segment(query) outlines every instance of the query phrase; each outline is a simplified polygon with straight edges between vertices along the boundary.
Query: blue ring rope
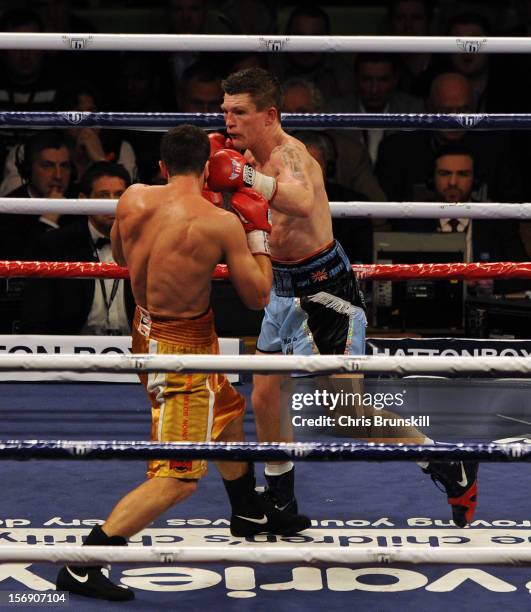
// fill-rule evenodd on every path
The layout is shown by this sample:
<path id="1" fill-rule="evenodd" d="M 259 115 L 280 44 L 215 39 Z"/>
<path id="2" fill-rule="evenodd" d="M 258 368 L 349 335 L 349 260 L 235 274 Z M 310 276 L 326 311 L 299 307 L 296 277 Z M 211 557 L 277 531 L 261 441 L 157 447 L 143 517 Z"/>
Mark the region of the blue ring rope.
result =
<path id="1" fill-rule="evenodd" d="M 384 113 L 366 114 L 351 113 L 337 114 L 302 114 L 283 114 L 282 123 L 284 128 L 355 128 L 362 129 L 375 128 L 420 129 L 430 130 L 439 129 L 468 130 L 473 128 L 481 130 L 510 129 L 531 129 L 531 114 L 388 114 Z M 142 128 L 151 128 L 164 129 L 186 123 L 209 129 L 221 129 L 225 127 L 223 115 L 218 113 L 131 113 L 109 112 L 30 112 L 6 111 L 0 113 L 0 128 L 13 127 L 73 127 Z"/>
<path id="2" fill-rule="evenodd" d="M 531 462 L 531 443 L 478 443 L 430 445 L 367 443 L 264 443 L 251 442 L 233 443 L 155 442 L 133 441 L 78 441 L 56 440 L 0 440 L 0 459 L 23 460 L 31 459 L 74 460 L 98 459 L 143 460 L 156 458 L 165 459 L 199 459 L 243 461 L 291 460 L 300 461 L 454 461 L 459 460 L 489 462 Z"/>

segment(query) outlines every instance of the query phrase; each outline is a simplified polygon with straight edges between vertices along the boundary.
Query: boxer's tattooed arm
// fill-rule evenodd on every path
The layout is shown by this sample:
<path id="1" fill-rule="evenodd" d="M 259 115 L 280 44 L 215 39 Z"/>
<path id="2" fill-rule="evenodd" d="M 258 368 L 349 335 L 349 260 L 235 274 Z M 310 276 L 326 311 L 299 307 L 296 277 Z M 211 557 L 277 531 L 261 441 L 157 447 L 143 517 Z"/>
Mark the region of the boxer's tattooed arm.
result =
<path id="1" fill-rule="evenodd" d="M 303 162 L 300 153 L 297 148 L 290 144 L 286 144 L 275 148 L 272 153 L 279 153 L 281 157 L 282 163 L 285 169 L 287 169 L 291 177 L 301 183 L 306 189 L 308 186 L 307 177 L 303 167 Z"/>
<path id="2" fill-rule="evenodd" d="M 271 203 L 272 209 L 286 215 L 298 217 L 308 217 L 312 212 L 315 205 L 315 197 L 312 174 L 314 170 L 302 147 L 288 142 L 274 148 L 271 153 L 267 167 L 269 171 L 277 180 L 277 192 Z"/>

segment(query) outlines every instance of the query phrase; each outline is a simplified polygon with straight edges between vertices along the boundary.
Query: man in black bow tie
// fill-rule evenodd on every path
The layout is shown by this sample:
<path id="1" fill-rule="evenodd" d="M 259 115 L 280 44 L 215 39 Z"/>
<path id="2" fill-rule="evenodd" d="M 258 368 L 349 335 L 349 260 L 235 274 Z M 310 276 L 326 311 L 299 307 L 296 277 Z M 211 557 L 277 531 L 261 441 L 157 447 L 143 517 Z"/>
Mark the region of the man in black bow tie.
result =
<path id="1" fill-rule="evenodd" d="M 25 291 L 20 328 L 21 333 L 60 334 L 129 335 L 134 305 L 129 282 L 116 279 L 31 279 Z M 109 236 L 115 215 L 96 214 L 83 217 L 70 225 L 46 233 L 38 243 L 34 257 L 43 261 L 88 261 L 113 262 Z M 129 175 L 123 166 L 112 162 L 97 162 L 91 166 L 82 178 L 80 184 L 80 198 L 118 199 L 130 183 Z"/>

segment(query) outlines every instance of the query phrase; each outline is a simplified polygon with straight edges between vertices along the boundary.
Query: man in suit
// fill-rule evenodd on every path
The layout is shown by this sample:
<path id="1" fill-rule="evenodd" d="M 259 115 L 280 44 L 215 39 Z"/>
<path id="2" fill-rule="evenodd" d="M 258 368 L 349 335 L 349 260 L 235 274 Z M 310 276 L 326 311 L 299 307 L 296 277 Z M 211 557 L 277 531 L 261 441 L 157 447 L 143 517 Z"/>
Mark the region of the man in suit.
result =
<path id="1" fill-rule="evenodd" d="M 72 197 L 72 164 L 73 142 L 59 130 L 43 130 L 31 137 L 18 154 L 15 161 L 16 172 L 22 180 L 23 184 L 7 193 L 6 197 L 17 198 L 59 198 Z M 23 259 L 28 255 L 27 247 L 31 246 L 31 239 L 48 230 L 58 228 L 62 221 L 58 213 L 46 213 L 42 215 L 7 215 L 3 220 L 3 226 L 10 229 L 7 237 L 13 246 L 10 256 L 14 259 Z"/>
<path id="2" fill-rule="evenodd" d="M 522 184 L 521 178 L 516 170 L 515 155 L 506 134 L 495 131 L 456 130 L 424 130 L 401 132 L 387 137 L 382 141 L 379 149 L 376 173 L 378 180 L 390 201 L 424 201 L 429 200 L 425 182 L 433 166 L 434 159 L 440 148 L 448 144 L 459 142 L 471 150 L 474 156 L 475 166 L 475 176 L 489 188 L 482 191 L 480 198 L 503 202 L 521 202 Z M 440 74 L 433 80 L 427 105 L 427 110 L 432 113 L 473 113 L 473 93 L 469 81 L 461 74 L 453 72 Z"/>
<path id="3" fill-rule="evenodd" d="M 19 198 L 60 198 L 71 197 L 70 186 L 72 175 L 72 150 L 70 141 L 58 130 L 43 130 L 32 136 L 24 146 L 20 147 L 18 156 L 13 156 L 16 161 L 17 174 L 23 181 L 22 185 L 8 193 L 6 197 Z M 31 215 L 9 214 L 2 215 L 0 222 L 0 259 L 17 260 L 32 259 L 32 249 L 39 236 L 66 223 L 73 222 L 73 216 L 63 216 L 53 213 L 48 213 L 41 215 Z M 22 294 L 27 280 L 22 278 L 4 279 L 0 285 L 0 331 L 7 334 L 16 331 L 20 317 Z"/>
<path id="4" fill-rule="evenodd" d="M 520 261 L 526 260 L 525 251 L 518 230 L 518 222 L 514 220 L 501 220 L 457 218 L 443 218 L 439 219 L 398 219 L 392 222 L 393 230 L 420 232 L 440 232 L 444 233 L 459 232 L 465 233 L 466 237 L 465 261 L 472 262 Z M 474 153 L 463 144 L 457 142 L 440 148 L 435 156 L 431 175 L 427 181 L 434 192 L 434 202 L 456 203 L 474 201 L 473 193 L 478 189 Z M 521 281 L 496 281 L 495 289 L 500 292 L 515 290 L 521 285 Z M 472 293 L 477 288 L 477 284 L 469 281 L 468 288 Z"/>
<path id="5" fill-rule="evenodd" d="M 351 76 L 352 66 L 352 55 L 343 53 L 295 52 L 296 53 L 271 54 L 271 64 L 272 72 L 279 78 L 282 83 L 294 77 L 301 77 L 314 83 L 322 93 L 326 100 L 337 95 L 345 95 L 351 93 L 354 88 Z M 287 19 L 285 33 L 289 36 L 329 36 L 334 33 L 328 13 L 315 3 L 303 2 L 297 2 Z"/>
<path id="6" fill-rule="evenodd" d="M 359 53 L 356 58 L 354 75 L 356 83 L 356 93 L 335 98 L 329 104 L 327 110 L 334 113 L 420 113 L 424 111 L 424 105 L 421 99 L 406 93 L 397 90 L 398 77 L 397 60 L 392 54 L 378 53 Z M 380 143 L 385 136 L 392 134 L 393 130 L 372 129 L 368 130 L 356 130 L 351 132 L 354 138 L 362 139 L 368 150 L 372 163 L 376 163 Z"/>
<path id="7" fill-rule="evenodd" d="M 335 154 L 334 170 L 329 173 L 328 178 L 336 183 L 345 187 L 364 194 L 371 201 L 380 201 L 385 200 L 385 195 L 374 175 L 366 147 L 362 141 L 345 135 L 344 130 L 326 130 L 327 138 L 331 139 Z M 282 86 L 283 97 L 282 98 L 282 113 L 318 113 L 323 111 L 324 107 L 323 94 L 314 83 L 304 78 L 294 77 L 284 82 Z"/>
<path id="8" fill-rule="evenodd" d="M 21 333 L 62 334 L 125 335 L 130 334 L 130 325 L 134 309 L 134 302 L 128 281 L 113 279 L 57 279 L 33 279 L 28 283 L 25 291 L 20 329 Z M 59 261 L 90 261 L 113 262 L 109 236 L 115 215 L 96 215 L 81 218 L 70 225 L 43 234 L 33 255 L 40 260 Z M 80 197 L 118 199 L 130 183 L 129 175 L 123 166 L 112 162 L 96 162 L 83 176 L 80 185 Z"/>

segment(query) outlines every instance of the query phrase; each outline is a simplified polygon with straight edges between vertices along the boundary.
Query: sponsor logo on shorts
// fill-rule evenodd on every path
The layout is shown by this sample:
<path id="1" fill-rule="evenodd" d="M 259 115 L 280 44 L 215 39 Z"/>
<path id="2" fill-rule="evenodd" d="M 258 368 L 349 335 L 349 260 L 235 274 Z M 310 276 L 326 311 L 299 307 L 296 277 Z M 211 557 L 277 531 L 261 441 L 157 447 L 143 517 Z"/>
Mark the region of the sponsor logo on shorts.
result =
<path id="1" fill-rule="evenodd" d="M 170 470 L 173 470 L 177 472 L 182 473 L 193 470 L 192 469 L 192 461 L 179 461 L 171 460 L 169 464 L 170 466 Z"/>
<path id="2" fill-rule="evenodd" d="M 283 351 L 285 355 L 292 355 L 294 351 L 294 344 L 297 340 L 298 339 L 295 335 L 294 337 L 285 337 L 281 339 L 281 340 L 283 347 Z"/>
<path id="3" fill-rule="evenodd" d="M 139 323 L 137 329 L 140 334 L 146 337 L 148 337 L 150 333 L 152 321 L 148 313 L 141 313 Z"/>
<path id="4" fill-rule="evenodd" d="M 327 280 L 329 277 L 328 273 L 325 269 L 321 269 L 311 273 L 311 280 L 314 282 L 321 282 Z"/>

